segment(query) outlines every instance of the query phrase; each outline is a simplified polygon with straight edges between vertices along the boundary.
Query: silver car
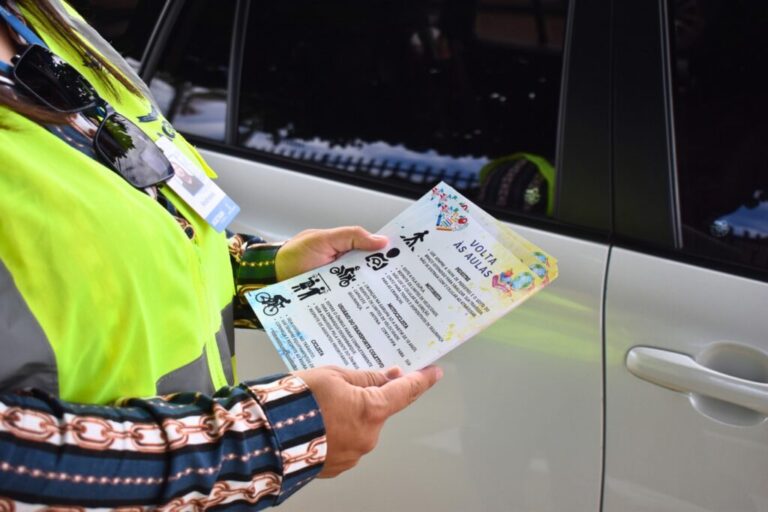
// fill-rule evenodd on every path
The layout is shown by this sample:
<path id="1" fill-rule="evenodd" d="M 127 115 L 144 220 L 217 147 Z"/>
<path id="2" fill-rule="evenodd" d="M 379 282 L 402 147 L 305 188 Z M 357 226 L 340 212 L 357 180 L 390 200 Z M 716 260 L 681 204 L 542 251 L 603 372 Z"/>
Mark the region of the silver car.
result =
<path id="1" fill-rule="evenodd" d="M 652 511 L 705 512 L 768 511 L 768 93 L 768 6 L 761 0 L 659 0 L 655 1 L 501 0 L 324 1 L 190 0 L 73 1 L 138 68 L 170 123 L 198 146 L 242 211 L 234 228 L 277 241 L 306 228 L 358 224 L 375 231 L 436 182 L 444 179 L 559 259 L 560 277 L 552 286 L 442 360 L 447 377 L 416 406 L 390 421 L 378 448 L 356 470 L 334 481 L 316 482 L 281 508 L 298 511 L 466 511 L 615 512 Z M 241 379 L 284 369 L 264 334 L 242 330 L 237 341 Z"/>

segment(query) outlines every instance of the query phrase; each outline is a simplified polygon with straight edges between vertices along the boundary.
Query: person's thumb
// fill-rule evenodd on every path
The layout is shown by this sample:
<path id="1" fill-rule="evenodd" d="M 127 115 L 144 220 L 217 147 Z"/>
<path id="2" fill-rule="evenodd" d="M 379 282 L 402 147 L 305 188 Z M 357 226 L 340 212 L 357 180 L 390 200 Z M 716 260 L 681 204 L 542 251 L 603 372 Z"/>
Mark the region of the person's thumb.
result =
<path id="1" fill-rule="evenodd" d="M 404 375 L 404 373 L 402 369 L 398 366 L 393 366 L 384 371 L 385 374 L 389 379 L 393 379 L 398 378 Z"/>
<path id="2" fill-rule="evenodd" d="M 442 378 L 443 372 L 441 368 L 437 366 L 432 365 L 423 369 L 411 373 L 399 378 L 389 381 L 380 388 L 386 403 L 385 405 L 387 417 L 398 412 L 406 407 L 417 399 Z"/>
<path id="3" fill-rule="evenodd" d="M 346 370 L 344 376 L 346 381 L 353 385 L 361 387 L 380 387 L 390 381 L 390 378 L 383 372 L 375 370 Z"/>
<path id="4" fill-rule="evenodd" d="M 352 250 L 358 250 L 369 251 L 381 249 L 387 245 L 387 237 L 372 234 L 360 226 L 346 226 L 332 229 L 328 231 L 328 241 L 335 251 L 342 253 Z"/>

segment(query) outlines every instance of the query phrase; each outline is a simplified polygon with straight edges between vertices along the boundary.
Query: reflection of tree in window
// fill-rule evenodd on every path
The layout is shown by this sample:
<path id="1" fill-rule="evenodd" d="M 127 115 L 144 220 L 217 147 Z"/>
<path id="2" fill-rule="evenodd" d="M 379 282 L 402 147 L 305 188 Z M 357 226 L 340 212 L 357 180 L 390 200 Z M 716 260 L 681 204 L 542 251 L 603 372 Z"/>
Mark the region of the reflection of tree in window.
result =
<path id="1" fill-rule="evenodd" d="M 111 142 L 112 149 L 117 157 L 122 157 L 130 150 L 135 148 L 134 139 L 133 128 L 127 124 L 124 120 L 112 117 L 106 122 L 104 127 L 108 132 L 111 137 L 105 137 L 100 140 Z"/>

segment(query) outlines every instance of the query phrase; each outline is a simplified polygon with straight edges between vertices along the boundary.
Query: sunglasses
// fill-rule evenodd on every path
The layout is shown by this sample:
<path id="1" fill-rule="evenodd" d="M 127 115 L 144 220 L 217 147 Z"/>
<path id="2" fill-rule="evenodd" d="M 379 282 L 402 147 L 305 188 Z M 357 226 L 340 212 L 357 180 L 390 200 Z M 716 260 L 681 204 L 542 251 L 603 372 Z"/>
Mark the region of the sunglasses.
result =
<path id="1" fill-rule="evenodd" d="M 93 147 L 100 160 L 136 188 L 144 188 L 164 182 L 174 176 L 174 170 L 166 156 L 146 134 L 130 120 L 116 112 L 100 97 L 92 86 L 77 70 L 44 47 L 32 44 L 14 61 L 13 74 L 14 81 L 33 98 L 56 112 L 96 115 L 102 119 L 93 139 Z"/>

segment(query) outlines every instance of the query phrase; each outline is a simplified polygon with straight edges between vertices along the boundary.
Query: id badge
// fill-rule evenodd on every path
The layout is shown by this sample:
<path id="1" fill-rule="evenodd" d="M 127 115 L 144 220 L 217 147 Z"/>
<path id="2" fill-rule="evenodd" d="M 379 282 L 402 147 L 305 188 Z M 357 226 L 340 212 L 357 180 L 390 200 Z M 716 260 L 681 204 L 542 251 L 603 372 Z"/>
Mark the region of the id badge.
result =
<path id="1" fill-rule="evenodd" d="M 192 208 L 198 215 L 204 219 L 218 232 L 222 232 L 231 222 L 240 210 L 239 206 L 220 188 L 212 181 L 198 165 L 185 155 L 167 137 L 161 137 L 156 143 L 174 167 L 175 175 L 165 183 Z"/>

